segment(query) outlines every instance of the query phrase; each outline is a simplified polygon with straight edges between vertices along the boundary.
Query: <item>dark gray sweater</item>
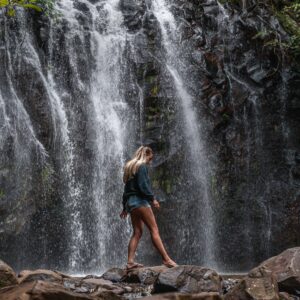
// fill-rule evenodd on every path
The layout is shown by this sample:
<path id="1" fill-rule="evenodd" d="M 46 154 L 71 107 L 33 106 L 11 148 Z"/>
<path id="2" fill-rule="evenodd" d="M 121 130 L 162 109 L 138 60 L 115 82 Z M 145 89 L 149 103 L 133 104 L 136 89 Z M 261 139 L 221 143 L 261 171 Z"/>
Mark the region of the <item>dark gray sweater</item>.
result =
<path id="1" fill-rule="evenodd" d="M 154 201 L 154 195 L 152 190 L 148 173 L 148 169 L 147 165 L 143 163 L 144 164 L 141 164 L 136 174 L 127 181 L 124 187 L 123 198 L 123 210 L 125 210 L 125 206 L 128 199 L 131 195 L 135 195 L 150 202 Z"/>

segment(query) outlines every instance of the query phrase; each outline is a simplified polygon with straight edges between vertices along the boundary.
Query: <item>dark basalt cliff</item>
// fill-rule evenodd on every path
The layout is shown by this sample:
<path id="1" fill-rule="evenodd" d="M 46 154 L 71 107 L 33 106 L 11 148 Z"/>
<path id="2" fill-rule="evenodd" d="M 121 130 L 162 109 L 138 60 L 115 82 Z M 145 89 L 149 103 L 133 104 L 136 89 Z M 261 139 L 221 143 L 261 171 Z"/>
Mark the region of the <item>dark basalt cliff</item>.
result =
<path id="1" fill-rule="evenodd" d="M 189 95 L 200 126 L 202 144 L 205 148 L 205 159 L 211 163 L 205 181 L 197 181 L 190 171 L 198 159 L 187 152 L 194 136 L 184 135 L 184 118 L 168 62 L 168 53 L 159 22 L 150 1 L 121 0 L 118 8 L 124 20 L 122 30 L 116 32 L 117 39 L 101 40 L 94 46 L 95 33 L 104 37 L 113 27 L 105 1 L 70 2 L 74 23 L 70 22 L 71 17 L 64 15 L 55 22 L 32 12 L 19 12 L 20 18 L 9 19 L 1 15 L 0 44 L 0 150 L 0 256 L 16 269 L 31 266 L 83 271 L 120 263 L 125 259 L 127 234 L 123 223 L 116 218 L 121 207 L 122 183 L 121 178 L 122 160 L 127 159 L 141 142 L 152 146 L 155 152 L 155 160 L 151 174 L 154 190 L 163 202 L 161 211 L 157 216 L 162 236 L 171 254 L 179 263 L 192 264 L 214 263 L 213 267 L 223 271 L 237 271 L 249 269 L 264 259 L 300 243 L 300 200 L 299 196 L 300 174 L 300 73 L 298 60 L 275 44 L 266 44 L 261 32 L 272 32 L 278 40 L 285 41 L 290 37 L 268 6 L 249 1 L 222 4 L 215 1 L 171 1 L 170 9 L 177 22 L 179 43 L 175 45 L 181 78 Z M 117 117 L 124 131 L 123 145 L 120 149 L 111 120 Z M 159 259 L 143 241 L 140 249 L 146 262 L 153 263 Z M 202 193 L 207 184 L 212 214 L 206 222 Z M 203 255 L 206 241 L 211 237 L 213 241 L 209 263 Z M 98 106 L 102 98 L 114 102 L 113 113 L 108 101 Z M 96 57 L 110 54 L 106 61 Z"/>

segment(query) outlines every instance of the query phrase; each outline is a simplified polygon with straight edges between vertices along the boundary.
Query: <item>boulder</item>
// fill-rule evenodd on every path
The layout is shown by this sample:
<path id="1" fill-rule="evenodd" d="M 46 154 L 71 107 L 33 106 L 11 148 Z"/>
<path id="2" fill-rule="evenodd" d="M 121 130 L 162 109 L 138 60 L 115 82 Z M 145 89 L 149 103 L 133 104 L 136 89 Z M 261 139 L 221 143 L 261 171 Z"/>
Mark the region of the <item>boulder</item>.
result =
<path id="1" fill-rule="evenodd" d="M 124 298 L 122 298 L 112 291 L 101 291 L 97 292 L 90 295 L 96 298 L 94 298 L 92 299 L 99 300 L 97 299 L 114 300 L 120 300 Z"/>
<path id="2" fill-rule="evenodd" d="M 146 285 L 150 285 L 154 283 L 161 272 L 168 270 L 169 269 L 165 266 L 156 266 L 152 267 L 148 267 L 138 268 L 128 271 L 124 278 L 123 277 L 123 281 L 131 283 L 141 283 Z"/>
<path id="3" fill-rule="evenodd" d="M 110 269 L 104 273 L 101 277 L 106 280 L 109 280 L 113 282 L 118 282 L 122 281 L 122 280 L 126 274 L 126 271 L 124 269 L 118 268 L 112 268 Z"/>
<path id="4" fill-rule="evenodd" d="M 225 295 L 225 300 L 279 300 L 277 285 L 276 281 L 270 277 L 252 278 L 246 277 L 235 287 L 231 290 Z"/>
<path id="5" fill-rule="evenodd" d="M 169 269 L 161 273 L 154 284 L 154 293 L 176 292 L 187 293 L 216 292 L 219 293 L 222 291 L 221 278 L 215 271 L 210 269 L 197 266 L 192 266 L 187 265 L 183 266 L 180 266 Z"/>
<path id="6" fill-rule="evenodd" d="M 215 292 L 211 292 L 207 293 L 208 292 L 202 292 L 204 293 L 192 294 L 170 293 L 159 294 L 157 295 L 142 298 L 144 299 L 142 300 L 222 300 L 223 298 L 220 294 Z"/>
<path id="7" fill-rule="evenodd" d="M 43 281 L 53 282 L 62 283 L 62 277 L 59 273 L 49 270 L 40 269 L 32 271 L 30 270 L 24 270 L 20 272 L 18 276 L 18 280 L 19 284 L 22 283 L 40 280 Z"/>
<path id="8" fill-rule="evenodd" d="M 97 298 L 87 295 L 72 292 L 65 289 L 64 287 L 57 283 L 44 281 L 33 281 L 29 282 L 26 282 L 19 285 L 7 287 L 0 290 L 0 299 L 11 300 L 17 300 L 15 299 L 22 300 L 96 300 Z"/>
<path id="9" fill-rule="evenodd" d="M 223 294 L 226 294 L 227 293 L 240 283 L 241 279 L 233 278 L 224 278 L 222 275 L 223 280 L 222 281 L 222 286 Z"/>
<path id="10" fill-rule="evenodd" d="M 1 260 L 0 261 L 0 288 L 8 286 L 17 284 L 18 282 L 17 278 L 15 273 L 11 267 Z"/>
<path id="11" fill-rule="evenodd" d="M 111 292 L 115 294 L 122 294 L 126 292 L 126 290 L 119 286 L 113 284 L 113 282 L 111 281 L 100 278 L 86 278 L 88 279 L 83 279 L 82 282 L 88 284 L 96 286 L 97 291 L 102 293 Z M 109 295 L 112 293 L 106 293 Z"/>
<path id="12" fill-rule="evenodd" d="M 276 256 L 272 257 L 260 264 L 260 265 L 249 272 L 249 277 L 255 278 L 267 276 L 269 275 L 274 277 L 278 284 L 279 290 L 283 292 L 287 292 L 291 294 L 300 295 L 300 247 L 296 247 L 287 250 Z"/>
<path id="13" fill-rule="evenodd" d="M 80 278 L 66 278 L 65 280 L 64 278 L 63 284 L 64 288 L 76 293 L 86 293 L 88 294 L 97 291 L 97 285 L 90 283 L 82 281 L 82 279 Z"/>

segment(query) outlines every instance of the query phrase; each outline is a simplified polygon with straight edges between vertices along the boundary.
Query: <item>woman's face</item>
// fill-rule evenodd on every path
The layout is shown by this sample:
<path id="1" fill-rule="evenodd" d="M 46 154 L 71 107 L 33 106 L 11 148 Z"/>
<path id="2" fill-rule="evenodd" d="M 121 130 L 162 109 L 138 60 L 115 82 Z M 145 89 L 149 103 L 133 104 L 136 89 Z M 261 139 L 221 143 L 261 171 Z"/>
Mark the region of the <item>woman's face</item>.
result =
<path id="1" fill-rule="evenodd" d="M 153 158 L 153 153 L 151 154 L 147 157 L 147 162 L 148 164 L 151 163 L 151 162 Z"/>

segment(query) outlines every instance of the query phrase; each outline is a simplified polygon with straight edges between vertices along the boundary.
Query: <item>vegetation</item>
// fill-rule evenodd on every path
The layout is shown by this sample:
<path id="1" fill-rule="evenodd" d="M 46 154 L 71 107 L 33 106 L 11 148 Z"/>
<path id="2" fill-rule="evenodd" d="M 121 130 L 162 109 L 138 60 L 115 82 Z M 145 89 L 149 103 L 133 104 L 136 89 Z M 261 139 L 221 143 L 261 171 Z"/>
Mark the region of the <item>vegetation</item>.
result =
<path id="1" fill-rule="evenodd" d="M 300 58 L 300 0 L 258 0 L 255 6 L 260 7 L 265 7 L 271 11 L 273 15 L 275 15 L 284 29 L 289 35 L 289 39 L 282 41 L 280 35 L 276 29 L 263 30 L 254 35 L 253 39 L 260 39 L 264 41 L 264 46 L 273 48 L 274 50 L 279 49 L 281 53 L 290 55 L 296 59 Z M 219 0 L 221 4 L 229 3 L 234 6 L 242 7 L 242 0 Z M 251 7 L 252 11 L 255 7 Z"/>
<path id="2" fill-rule="evenodd" d="M 14 17 L 16 14 L 16 9 L 17 7 L 21 7 L 27 9 L 34 9 L 35 11 L 42 12 L 46 15 L 51 17 L 56 15 L 56 13 L 54 7 L 55 0 L 0 0 L 0 9 L 1 9 L 5 10 L 6 14 L 11 17 Z"/>
<path id="3" fill-rule="evenodd" d="M 278 1 L 272 4 L 272 8 L 279 21 L 287 33 L 289 33 L 290 37 L 288 41 L 282 44 L 282 47 L 286 50 L 292 53 L 299 58 L 300 56 L 300 0 L 296 0 L 292 1 Z M 278 40 L 274 39 L 272 44 L 278 44 Z"/>

